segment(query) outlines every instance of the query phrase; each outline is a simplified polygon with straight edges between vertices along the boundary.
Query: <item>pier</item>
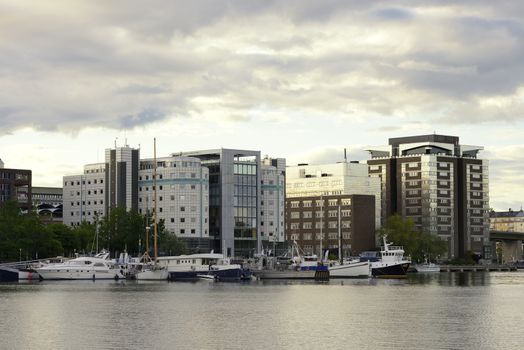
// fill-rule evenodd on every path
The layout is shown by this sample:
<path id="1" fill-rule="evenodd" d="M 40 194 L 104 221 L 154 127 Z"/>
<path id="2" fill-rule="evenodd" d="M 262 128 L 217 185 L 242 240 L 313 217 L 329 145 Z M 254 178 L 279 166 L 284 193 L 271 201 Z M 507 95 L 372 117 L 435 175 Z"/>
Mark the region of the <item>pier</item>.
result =
<path id="1" fill-rule="evenodd" d="M 494 264 L 490 265 L 440 265 L 440 272 L 485 272 L 506 271 L 506 272 L 513 271 L 517 271 L 516 266 L 506 265 L 501 265 Z"/>

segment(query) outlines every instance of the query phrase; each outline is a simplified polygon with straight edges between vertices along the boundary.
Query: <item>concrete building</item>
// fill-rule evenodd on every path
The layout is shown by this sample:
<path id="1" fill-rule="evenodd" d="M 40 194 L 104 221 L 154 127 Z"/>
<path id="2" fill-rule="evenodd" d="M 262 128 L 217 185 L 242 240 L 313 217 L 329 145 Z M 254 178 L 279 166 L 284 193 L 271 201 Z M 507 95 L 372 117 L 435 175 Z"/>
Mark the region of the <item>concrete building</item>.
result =
<path id="1" fill-rule="evenodd" d="M 448 243 L 448 258 L 462 256 L 470 250 L 489 259 L 491 252 L 489 241 L 489 194 L 488 161 L 476 157 L 484 147 L 461 145 L 458 137 L 433 134 L 389 139 L 389 145 L 370 149 L 371 158 L 368 162 L 370 176 L 381 179 L 382 202 L 382 224 L 393 214 L 397 213 L 406 218 L 411 218 L 418 228 L 440 237 Z"/>
<path id="2" fill-rule="evenodd" d="M 374 196 L 375 200 L 374 212 L 375 228 L 379 230 L 381 223 L 380 219 L 381 215 L 381 183 L 379 178 L 368 177 L 368 165 L 356 162 L 340 162 L 340 163 L 316 165 L 301 164 L 287 167 L 286 180 L 286 198 L 326 196 L 347 195 L 369 195 Z"/>
<path id="3" fill-rule="evenodd" d="M 278 232 L 280 240 L 281 230 L 285 223 L 275 217 L 283 217 L 282 211 L 275 206 L 282 204 L 280 188 L 267 189 L 262 196 L 262 182 L 263 178 L 260 151 L 222 149 L 185 152 L 179 155 L 194 157 L 201 159 L 202 165 L 209 168 L 209 230 L 211 247 L 217 252 L 223 252 L 228 256 L 238 256 L 249 257 L 262 250 L 263 243 L 271 231 L 274 236 Z M 277 177 L 284 175 L 285 162 L 281 159 L 270 162 L 277 172 L 272 174 L 266 173 L 267 181 L 264 185 L 276 186 Z M 273 210 L 273 221 L 266 214 Z M 273 185 L 269 183 L 269 177 L 273 177 Z M 264 220 L 260 211 L 264 211 Z M 262 210 L 262 202 L 264 202 L 264 210 Z"/>
<path id="4" fill-rule="evenodd" d="M 125 147 L 118 147 L 114 149 L 106 149 L 105 154 L 105 171 L 107 188 L 105 201 L 106 203 L 106 212 L 109 208 L 122 207 L 128 210 L 133 209 L 138 210 L 138 181 L 139 159 L 139 149 L 134 149 L 126 145 Z"/>
<path id="5" fill-rule="evenodd" d="M 97 163 L 84 166 L 84 173 L 80 175 L 63 176 L 63 224 L 70 226 L 78 226 L 84 221 L 92 223 L 106 215 L 107 211 L 106 206 L 107 201 L 106 197 L 107 188 L 106 163 Z"/>
<path id="6" fill-rule="evenodd" d="M 201 165 L 201 159 L 190 157 L 171 157 L 157 158 L 157 178 L 156 182 L 157 190 L 157 220 L 164 220 L 166 229 L 185 242 L 190 252 L 209 252 L 210 247 L 209 238 L 209 170 Z M 154 205 L 154 159 L 145 159 L 140 161 L 140 170 L 138 174 L 138 209 L 141 214 L 152 213 Z"/>
<path id="7" fill-rule="evenodd" d="M 343 256 L 357 255 L 363 251 L 370 250 L 376 246 L 375 231 L 375 195 L 359 195 L 339 194 L 337 195 L 297 196 L 286 199 L 286 208 L 287 238 L 289 242 L 296 241 L 305 252 L 321 255 L 327 250 L 338 255 L 339 239 L 339 226 L 340 228 L 340 244 Z"/>
<path id="8" fill-rule="evenodd" d="M 22 211 L 26 212 L 32 209 L 32 171 L 30 170 L 4 168 L 4 164 L 0 159 L 0 205 L 5 202 L 11 199 L 17 200 Z"/>
<path id="9" fill-rule="evenodd" d="M 285 159 L 281 158 L 275 159 L 271 159 L 266 156 L 262 161 L 261 170 L 262 174 L 261 183 L 260 225 L 260 235 L 262 243 L 262 248 L 267 251 L 271 250 L 276 253 L 279 248 L 285 241 L 285 193 L 286 166 Z"/>

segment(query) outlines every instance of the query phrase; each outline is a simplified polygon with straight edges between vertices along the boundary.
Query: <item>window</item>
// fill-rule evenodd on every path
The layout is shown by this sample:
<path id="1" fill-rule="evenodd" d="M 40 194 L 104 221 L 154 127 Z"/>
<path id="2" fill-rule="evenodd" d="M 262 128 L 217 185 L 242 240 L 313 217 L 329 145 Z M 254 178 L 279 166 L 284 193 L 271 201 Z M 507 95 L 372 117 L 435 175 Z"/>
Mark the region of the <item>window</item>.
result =
<path id="1" fill-rule="evenodd" d="M 183 223 L 185 222 L 185 218 L 180 218 L 180 222 Z"/>
<path id="2" fill-rule="evenodd" d="M 181 206 L 180 209 L 180 211 L 185 212 L 185 206 Z"/>

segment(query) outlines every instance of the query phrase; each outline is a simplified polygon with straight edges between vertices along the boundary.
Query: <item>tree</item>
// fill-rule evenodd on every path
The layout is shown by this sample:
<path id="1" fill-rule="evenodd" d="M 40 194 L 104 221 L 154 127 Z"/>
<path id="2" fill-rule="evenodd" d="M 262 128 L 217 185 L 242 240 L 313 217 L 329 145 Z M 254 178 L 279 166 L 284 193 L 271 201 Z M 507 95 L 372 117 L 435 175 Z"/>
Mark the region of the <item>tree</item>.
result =
<path id="1" fill-rule="evenodd" d="M 403 219 L 400 215 L 396 214 L 389 218 L 384 226 L 379 232 L 381 236 L 386 235 L 388 241 L 393 241 L 395 245 L 403 245 L 406 255 L 410 256 L 413 261 L 423 261 L 427 257 L 432 257 L 433 259 L 447 251 L 447 247 L 446 242 L 443 241 L 437 236 L 418 230 L 411 219 Z"/>

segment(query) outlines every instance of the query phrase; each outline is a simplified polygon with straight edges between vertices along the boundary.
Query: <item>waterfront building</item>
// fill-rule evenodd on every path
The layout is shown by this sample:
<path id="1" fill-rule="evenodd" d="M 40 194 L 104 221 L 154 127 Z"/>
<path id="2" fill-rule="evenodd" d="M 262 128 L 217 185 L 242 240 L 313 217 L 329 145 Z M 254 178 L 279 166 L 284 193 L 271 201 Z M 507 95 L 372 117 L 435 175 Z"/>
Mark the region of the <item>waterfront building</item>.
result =
<path id="1" fill-rule="evenodd" d="M 163 220 L 166 229 L 185 242 L 188 249 L 191 253 L 202 252 L 209 252 L 210 247 L 209 240 L 209 170 L 201 165 L 201 160 L 193 157 L 173 156 L 157 158 L 156 178 L 157 194 L 157 221 Z M 154 204 L 154 187 L 153 183 L 154 175 L 154 159 L 142 159 L 140 163 L 140 169 L 138 175 L 138 207 L 139 213 L 152 215 Z"/>
<path id="2" fill-rule="evenodd" d="M 354 194 L 374 196 L 375 200 L 374 211 L 373 216 L 375 220 L 375 228 L 379 229 L 381 226 L 380 216 L 381 218 L 381 186 L 380 179 L 374 178 L 370 178 L 368 172 L 368 166 L 355 161 L 349 162 L 344 161 L 338 163 L 314 165 L 302 164 L 287 167 L 286 180 L 286 198 L 325 196 L 348 195 Z"/>
<path id="3" fill-rule="evenodd" d="M 260 227 L 260 235 L 262 243 L 262 248 L 266 251 L 271 251 L 275 253 L 282 245 L 285 241 L 285 192 L 286 164 L 284 158 L 271 159 L 266 156 L 262 161 L 261 170 L 262 174 L 261 183 Z"/>
<path id="4" fill-rule="evenodd" d="M 249 257 L 262 250 L 262 231 L 267 238 L 270 231 L 275 235 L 277 227 L 279 236 L 284 223 L 279 220 L 266 218 L 262 219 L 261 213 L 262 209 L 262 163 L 259 151 L 228 149 L 221 149 L 185 152 L 179 155 L 201 158 L 202 165 L 209 168 L 209 231 L 211 248 L 218 252 L 222 252 L 228 256 L 238 256 Z M 264 196 L 268 196 L 264 201 L 264 213 L 274 210 L 273 218 L 277 215 L 277 209 L 268 203 L 273 200 L 273 205 L 277 206 L 277 198 L 282 194 L 274 188 L 271 195 L 268 187 L 264 192 Z M 285 163 L 282 159 L 271 163 L 283 177 Z M 275 175 L 267 174 L 268 182 L 263 184 L 269 186 L 269 177 L 273 176 L 273 181 L 276 181 Z M 278 215 L 282 219 L 281 210 L 278 210 Z M 282 203 L 281 199 L 278 199 L 278 203 Z M 273 195 L 273 199 L 269 199 Z"/>
<path id="5" fill-rule="evenodd" d="M 126 146 L 113 149 L 106 149 L 105 156 L 106 194 L 106 212 L 109 208 L 122 207 L 128 210 L 138 209 L 138 181 L 139 159 L 139 149 L 134 149 L 126 145 Z"/>
<path id="6" fill-rule="evenodd" d="M 448 243 L 447 259 L 462 256 L 468 251 L 472 251 L 486 258 L 490 258 L 491 252 L 489 241 L 489 195 L 488 160 L 478 158 L 479 153 L 484 147 L 461 145 L 458 137 L 434 134 L 389 139 L 389 145 L 370 148 L 371 158 L 368 162 L 370 176 L 381 179 L 381 190 L 382 224 L 393 214 L 398 213 L 404 218 L 412 219 L 417 228 L 438 236 Z"/>
<path id="7" fill-rule="evenodd" d="M 287 238 L 289 242 L 295 242 L 307 253 L 321 255 L 327 250 L 333 253 L 338 254 L 340 232 L 340 245 L 343 256 L 354 256 L 364 251 L 373 249 L 376 245 L 375 232 L 375 195 L 334 194 L 327 194 L 312 196 L 298 196 L 286 198 L 286 208 Z"/>
<path id="8" fill-rule="evenodd" d="M 68 226 L 78 226 L 84 221 L 90 223 L 94 223 L 106 214 L 106 194 L 107 190 L 106 183 L 106 163 L 97 163 L 85 165 L 83 174 L 79 175 L 63 176 L 63 223 Z"/>
<path id="9" fill-rule="evenodd" d="M 4 168 L 4 164 L 0 159 L 0 205 L 9 200 L 16 200 L 19 204 L 22 211 L 27 213 L 32 207 L 32 193 L 31 189 L 32 183 L 32 170 L 14 169 Z"/>

